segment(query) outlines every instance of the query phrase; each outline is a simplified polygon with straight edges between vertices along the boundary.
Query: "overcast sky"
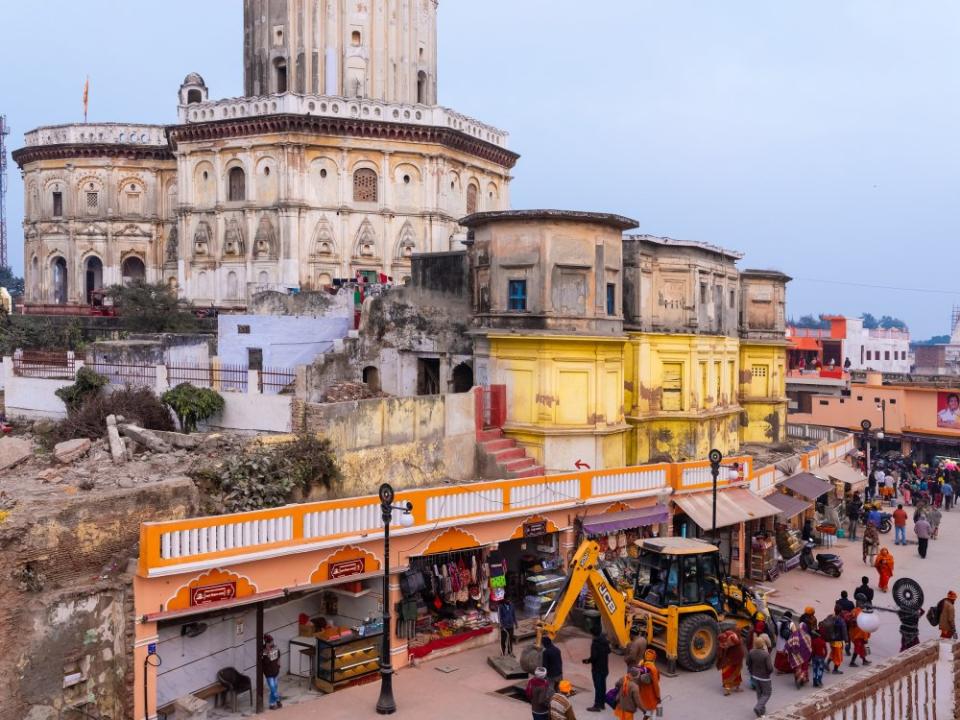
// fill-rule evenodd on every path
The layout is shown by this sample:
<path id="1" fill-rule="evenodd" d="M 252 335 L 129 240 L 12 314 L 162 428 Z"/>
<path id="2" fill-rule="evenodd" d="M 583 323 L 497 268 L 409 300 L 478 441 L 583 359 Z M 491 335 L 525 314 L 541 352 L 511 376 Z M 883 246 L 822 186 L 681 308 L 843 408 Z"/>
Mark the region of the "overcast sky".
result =
<path id="1" fill-rule="evenodd" d="M 777 268 L 795 277 L 788 294 L 788 315 L 823 312 L 901 316 L 918 338 L 948 332 L 951 306 L 960 303 L 958 201 L 960 197 L 960 4 L 953 0 L 607 0 L 442 0 L 440 8 L 440 103 L 510 131 L 512 148 L 522 154 L 512 187 L 513 206 L 615 211 L 638 219 L 642 232 L 710 242 L 746 252 L 740 267 Z M 91 121 L 174 122 L 178 84 L 190 70 L 203 74 L 215 99 L 242 94 L 242 4 L 240 0 L 34 0 L 0 0 L 3 33 L 0 108 L 13 128 L 9 148 L 21 147 L 23 132 L 39 125 L 82 120 L 83 77 L 91 76 Z M 8 207 L 12 265 L 22 270 L 22 184 L 11 162 Z"/>

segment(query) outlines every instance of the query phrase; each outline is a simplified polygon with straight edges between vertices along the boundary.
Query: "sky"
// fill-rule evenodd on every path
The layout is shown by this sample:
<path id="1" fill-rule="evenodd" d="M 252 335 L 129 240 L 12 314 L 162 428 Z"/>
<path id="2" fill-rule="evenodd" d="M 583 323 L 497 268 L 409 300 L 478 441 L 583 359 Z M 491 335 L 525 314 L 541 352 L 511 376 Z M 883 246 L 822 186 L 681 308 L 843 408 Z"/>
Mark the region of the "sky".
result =
<path id="1" fill-rule="evenodd" d="M 511 148 L 521 154 L 511 187 L 513 208 L 542 207 L 616 212 L 637 219 L 641 232 L 712 243 L 744 252 L 741 268 L 774 268 L 790 274 L 787 316 L 826 313 L 893 315 L 905 319 L 916 339 L 948 333 L 951 308 L 960 301 L 957 267 L 960 255 L 960 4 L 952 0 L 611 0 L 597 4 L 572 0 L 441 0 L 439 92 L 441 104 L 509 131 Z M 242 0 L 41 0 L 0 0 L 1 56 L 6 70 L 0 73 L 0 109 L 12 127 L 8 148 L 21 147 L 24 132 L 36 126 L 82 120 L 82 87 L 87 74 L 91 83 L 90 121 L 175 123 L 178 84 L 189 71 L 202 73 L 214 98 L 242 95 Z M 11 265 L 22 271 L 22 185 L 16 165 L 10 162 L 8 208 Z"/>

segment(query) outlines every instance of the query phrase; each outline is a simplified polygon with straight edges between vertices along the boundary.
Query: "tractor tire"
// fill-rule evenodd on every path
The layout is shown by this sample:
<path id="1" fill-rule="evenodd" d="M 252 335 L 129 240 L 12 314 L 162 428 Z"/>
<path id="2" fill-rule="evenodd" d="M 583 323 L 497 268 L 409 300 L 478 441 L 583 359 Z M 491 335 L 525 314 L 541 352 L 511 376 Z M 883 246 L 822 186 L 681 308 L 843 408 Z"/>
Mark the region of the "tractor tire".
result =
<path id="1" fill-rule="evenodd" d="M 678 664 L 683 668 L 692 672 L 700 672 L 713 668 L 718 648 L 718 622 L 708 614 L 699 613 L 681 617 L 678 632 Z"/>
<path id="2" fill-rule="evenodd" d="M 519 664 L 522 670 L 532 676 L 537 668 L 541 666 L 542 662 L 542 648 L 538 647 L 534 644 L 526 647 L 521 651 L 519 658 Z"/>

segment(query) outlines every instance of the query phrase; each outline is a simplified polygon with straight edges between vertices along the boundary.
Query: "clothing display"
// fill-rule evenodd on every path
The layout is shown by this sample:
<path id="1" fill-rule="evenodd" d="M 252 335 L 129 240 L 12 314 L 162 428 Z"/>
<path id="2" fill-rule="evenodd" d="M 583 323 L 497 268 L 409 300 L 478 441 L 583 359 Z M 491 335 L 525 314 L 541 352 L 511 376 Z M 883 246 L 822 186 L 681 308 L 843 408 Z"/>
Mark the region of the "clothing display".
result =
<path id="1" fill-rule="evenodd" d="M 401 583 L 402 600 L 398 603 L 396 631 L 399 637 L 407 639 L 410 655 L 420 657 L 441 647 L 447 647 L 493 629 L 491 618 L 490 568 L 481 548 L 410 558 L 410 569 L 401 576 L 410 580 Z"/>

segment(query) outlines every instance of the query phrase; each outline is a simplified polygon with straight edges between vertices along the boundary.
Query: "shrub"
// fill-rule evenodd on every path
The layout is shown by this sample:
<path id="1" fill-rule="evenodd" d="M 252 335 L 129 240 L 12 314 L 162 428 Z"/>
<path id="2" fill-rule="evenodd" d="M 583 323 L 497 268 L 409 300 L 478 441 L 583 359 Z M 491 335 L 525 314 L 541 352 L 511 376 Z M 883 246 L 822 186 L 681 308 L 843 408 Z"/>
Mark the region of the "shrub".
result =
<path id="1" fill-rule="evenodd" d="M 86 400 L 99 394 L 102 388 L 108 384 L 108 378 L 86 367 L 82 367 L 77 373 L 75 383 L 55 391 L 55 395 L 63 401 L 66 406 L 68 413 L 80 407 Z"/>
<path id="2" fill-rule="evenodd" d="M 151 390 L 145 387 L 137 388 L 127 386 L 110 393 L 103 393 L 90 397 L 79 407 L 68 413 L 68 417 L 57 424 L 50 439 L 54 443 L 76 438 L 95 438 L 104 436 L 106 424 L 106 417 L 111 414 L 123 416 L 127 421 L 149 429 L 168 431 L 176 430 L 168 408 Z"/>
<path id="3" fill-rule="evenodd" d="M 172 409 L 178 419 L 182 432 L 189 433 L 197 430 L 197 424 L 221 412 L 225 404 L 224 400 L 216 391 L 205 388 L 199 388 L 188 383 L 182 383 L 164 393 L 161 398 L 164 403 Z"/>
<path id="4" fill-rule="evenodd" d="M 197 328 L 197 322 L 188 305 L 178 299 L 176 291 L 162 283 L 150 284 L 139 280 L 128 285 L 117 285 L 110 288 L 108 292 L 118 310 L 123 326 L 130 331 L 152 333 L 188 331 Z"/>
<path id="5" fill-rule="evenodd" d="M 228 459 L 220 466 L 201 470 L 193 475 L 211 502 L 208 512 L 239 512 L 285 505 L 294 500 L 296 490 L 306 495 L 315 487 L 323 487 L 330 491 L 342 478 L 329 441 L 309 435 L 300 435 L 294 442 L 265 448 L 259 448 Z"/>

